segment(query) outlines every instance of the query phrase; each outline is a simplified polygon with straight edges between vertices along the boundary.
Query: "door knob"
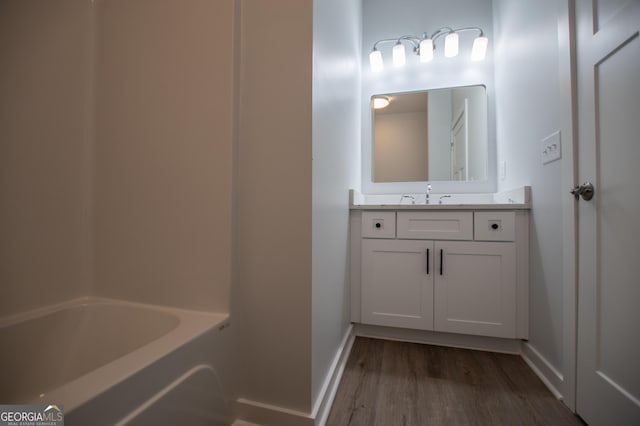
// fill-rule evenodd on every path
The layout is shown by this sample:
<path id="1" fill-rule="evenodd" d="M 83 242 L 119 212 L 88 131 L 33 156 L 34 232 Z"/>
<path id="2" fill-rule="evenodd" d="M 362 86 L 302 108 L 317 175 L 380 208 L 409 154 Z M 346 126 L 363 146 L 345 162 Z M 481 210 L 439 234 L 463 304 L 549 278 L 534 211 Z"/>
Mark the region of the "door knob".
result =
<path id="1" fill-rule="evenodd" d="M 571 192 L 577 200 L 582 195 L 583 200 L 588 201 L 592 199 L 594 194 L 594 188 L 593 184 L 589 182 L 586 182 L 581 185 L 575 186 Z"/>

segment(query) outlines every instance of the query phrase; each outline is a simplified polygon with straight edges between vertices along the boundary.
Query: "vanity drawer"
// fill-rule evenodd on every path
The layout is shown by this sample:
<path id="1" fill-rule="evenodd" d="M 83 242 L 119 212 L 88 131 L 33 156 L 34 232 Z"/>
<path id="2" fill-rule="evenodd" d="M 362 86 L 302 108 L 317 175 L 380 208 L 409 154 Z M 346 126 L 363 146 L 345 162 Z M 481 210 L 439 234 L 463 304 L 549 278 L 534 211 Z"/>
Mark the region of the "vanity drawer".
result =
<path id="1" fill-rule="evenodd" d="M 361 234 L 363 238 L 395 238 L 396 232 L 396 211 L 366 211 L 362 213 L 361 230 Z"/>
<path id="2" fill-rule="evenodd" d="M 398 212 L 397 225 L 397 230 L 398 238 L 409 239 L 426 239 L 449 240 L 469 240 L 473 239 L 473 212 L 462 212 L 450 211 L 444 212 L 408 211 Z"/>
<path id="3" fill-rule="evenodd" d="M 481 241 L 515 241 L 515 212 L 511 211 L 507 212 L 474 212 L 474 239 Z"/>

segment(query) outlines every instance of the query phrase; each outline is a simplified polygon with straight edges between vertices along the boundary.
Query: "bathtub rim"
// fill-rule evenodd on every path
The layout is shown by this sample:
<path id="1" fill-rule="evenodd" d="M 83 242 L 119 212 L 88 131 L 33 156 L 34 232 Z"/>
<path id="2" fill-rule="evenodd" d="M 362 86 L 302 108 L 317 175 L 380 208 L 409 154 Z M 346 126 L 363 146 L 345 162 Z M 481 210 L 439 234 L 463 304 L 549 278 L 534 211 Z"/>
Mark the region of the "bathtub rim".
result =
<path id="1" fill-rule="evenodd" d="M 56 403 L 64 405 L 65 412 L 69 412 L 98 396 L 169 354 L 214 328 L 227 328 L 230 314 L 206 312 L 101 297 L 86 296 L 45 306 L 22 313 L 11 315 L 0 319 L 0 327 L 7 327 L 42 317 L 67 309 L 89 305 L 111 305 L 126 306 L 136 309 L 158 311 L 178 317 L 178 325 L 160 337 L 114 360 L 60 386 L 25 403 L 34 404 Z"/>
<path id="2" fill-rule="evenodd" d="M 228 317 L 230 313 L 224 312 L 214 312 L 160 305 L 151 304 L 120 299 L 95 296 L 83 296 L 58 302 L 21 312 L 11 314 L 0 317 L 0 328 L 13 325 L 33 319 L 48 315 L 65 309 L 92 304 L 117 304 L 136 308 L 156 310 L 173 314 L 179 313 L 196 314 L 201 314 L 207 316 L 217 317 L 224 316 Z"/>

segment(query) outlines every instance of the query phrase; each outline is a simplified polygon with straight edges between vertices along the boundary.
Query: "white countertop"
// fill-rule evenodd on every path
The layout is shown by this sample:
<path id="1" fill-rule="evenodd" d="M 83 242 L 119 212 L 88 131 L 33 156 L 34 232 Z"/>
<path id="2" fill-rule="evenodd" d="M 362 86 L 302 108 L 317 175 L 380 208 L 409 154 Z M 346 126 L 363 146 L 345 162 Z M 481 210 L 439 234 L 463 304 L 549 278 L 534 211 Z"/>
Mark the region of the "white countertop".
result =
<path id="1" fill-rule="evenodd" d="M 425 203 L 425 193 L 412 194 L 362 194 L 355 190 L 350 190 L 350 210 L 357 210 L 527 210 L 531 208 L 531 189 L 528 185 L 514 190 L 499 193 L 469 194 L 441 194 L 431 193 L 429 197 L 429 204 Z"/>

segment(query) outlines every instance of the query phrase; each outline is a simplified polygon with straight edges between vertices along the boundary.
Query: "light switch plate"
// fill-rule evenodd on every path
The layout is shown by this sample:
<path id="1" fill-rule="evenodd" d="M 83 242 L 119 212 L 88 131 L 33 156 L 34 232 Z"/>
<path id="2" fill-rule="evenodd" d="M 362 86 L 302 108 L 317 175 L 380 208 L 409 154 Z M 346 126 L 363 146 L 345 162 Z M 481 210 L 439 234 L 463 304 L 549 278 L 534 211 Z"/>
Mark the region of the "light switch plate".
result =
<path id="1" fill-rule="evenodd" d="M 550 135 L 540 141 L 540 145 L 541 161 L 543 165 L 561 159 L 561 141 L 560 132 L 558 131 Z"/>

